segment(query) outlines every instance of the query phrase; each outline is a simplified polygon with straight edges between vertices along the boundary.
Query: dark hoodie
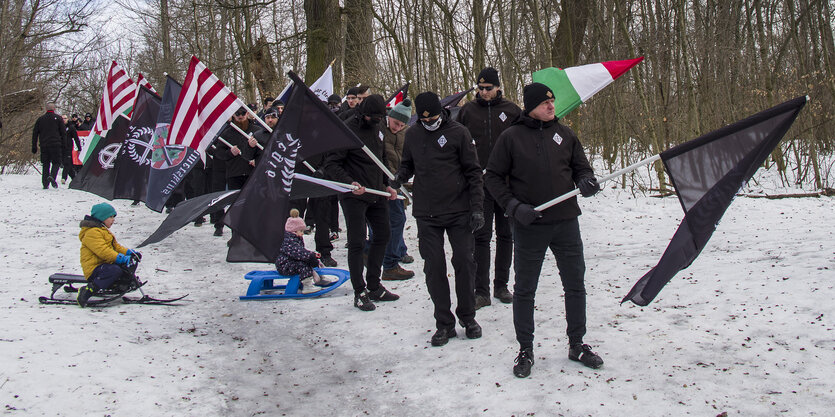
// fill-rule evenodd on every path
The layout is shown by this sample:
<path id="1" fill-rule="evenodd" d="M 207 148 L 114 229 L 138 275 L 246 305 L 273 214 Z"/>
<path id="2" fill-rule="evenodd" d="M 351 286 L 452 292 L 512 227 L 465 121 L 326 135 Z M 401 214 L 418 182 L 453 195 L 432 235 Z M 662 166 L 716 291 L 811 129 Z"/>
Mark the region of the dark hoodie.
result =
<path id="1" fill-rule="evenodd" d="M 513 198 L 525 203 L 537 206 L 575 189 L 575 182 L 584 177 L 594 175 L 579 140 L 571 129 L 559 123 L 557 119 L 547 122 L 536 120 L 523 113 L 514 124 L 500 135 L 495 145 L 484 177 L 485 185 L 496 201 L 505 209 Z M 542 211 L 543 217 L 533 222 L 537 224 L 547 224 L 576 217 L 581 213 L 575 197 Z"/>
<path id="2" fill-rule="evenodd" d="M 482 167 L 486 167 L 494 145 L 500 134 L 514 123 L 522 111 L 516 104 L 502 97 L 500 90 L 496 97 L 489 101 L 483 99 L 477 94 L 475 100 L 468 103 L 463 106 L 457 116 L 457 121 L 466 126 L 475 142 L 479 163 Z"/>

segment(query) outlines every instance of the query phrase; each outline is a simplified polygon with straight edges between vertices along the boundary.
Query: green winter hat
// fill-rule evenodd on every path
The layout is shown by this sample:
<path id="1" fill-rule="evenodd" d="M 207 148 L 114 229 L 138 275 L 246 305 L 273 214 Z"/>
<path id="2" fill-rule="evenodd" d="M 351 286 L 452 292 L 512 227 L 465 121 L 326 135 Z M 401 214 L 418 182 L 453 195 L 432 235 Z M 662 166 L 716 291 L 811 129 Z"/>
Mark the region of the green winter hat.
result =
<path id="1" fill-rule="evenodd" d="M 103 222 L 105 220 L 111 217 L 116 216 L 116 211 L 113 206 L 107 203 L 100 203 L 93 206 L 91 210 L 91 217 Z"/>
<path id="2" fill-rule="evenodd" d="M 396 105 L 388 112 L 388 116 L 404 123 L 408 123 L 411 117 L 412 112 L 411 105 L 411 99 L 406 98 Z"/>

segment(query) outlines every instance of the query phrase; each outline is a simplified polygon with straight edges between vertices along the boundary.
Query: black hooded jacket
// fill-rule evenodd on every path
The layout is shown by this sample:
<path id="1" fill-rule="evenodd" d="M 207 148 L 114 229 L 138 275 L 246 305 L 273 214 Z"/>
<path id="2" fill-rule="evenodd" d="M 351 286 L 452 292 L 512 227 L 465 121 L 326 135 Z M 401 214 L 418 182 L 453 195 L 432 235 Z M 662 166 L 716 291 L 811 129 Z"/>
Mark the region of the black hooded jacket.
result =
<path id="1" fill-rule="evenodd" d="M 48 111 L 38 118 L 33 128 L 32 139 L 32 147 L 33 153 L 37 151 L 38 142 L 41 148 L 55 149 L 62 151 L 66 144 L 66 140 L 67 132 L 61 116 L 52 111 Z"/>
<path id="2" fill-rule="evenodd" d="M 497 139 L 502 132 L 513 124 L 522 112 L 516 104 L 503 98 L 500 90 L 496 97 L 489 101 L 482 99 L 478 94 L 475 100 L 464 105 L 458 114 L 457 121 L 467 127 L 474 141 L 480 165 L 485 168 L 488 164 L 490 155 Z"/>
<path id="3" fill-rule="evenodd" d="M 507 129 L 500 135 L 491 155 L 484 178 L 485 185 L 496 201 L 505 209 L 513 198 L 535 207 L 575 189 L 575 183 L 581 178 L 594 175 L 580 142 L 571 129 L 559 123 L 557 119 L 547 122 L 543 122 L 522 114 L 514 125 Z M 537 224 L 547 224 L 576 217 L 582 214 L 575 197 L 542 211 L 543 217 L 533 222 Z"/>
<path id="4" fill-rule="evenodd" d="M 436 131 L 428 131 L 419 122 L 406 131 L 402 160 L 395 179 L 401 182 L 405 182 L 414 175 L 414 199 L 413 216 L 418 217 L 428 217 L 447 214 L 483 211 L 483 192 L 482 174 L 470 133 L 463 125 L 449 119 L 449 114 L 445 109 L 442 115 L 444 119 Z"/>
<path id="5" fill-rule="evenodd" d="M 324 169 L 328 179 L 349 184 L 355 181 L 363 187 L 384 191 L 387 183 L 384 173 L 362 149 L 349 149 L 329 153 L 323 161 Z M 370 125 L 366 123 L 361 115 L 355 113 L 353 117 L 345 121 L 346 125 L 385 166 L 385 158 L 382 123 Z M 343 198 L 357 198 L 369 202 L 376 202 L 385 197 L 370 194 L 356 195 L 352 193 L 345 193 Z"/>

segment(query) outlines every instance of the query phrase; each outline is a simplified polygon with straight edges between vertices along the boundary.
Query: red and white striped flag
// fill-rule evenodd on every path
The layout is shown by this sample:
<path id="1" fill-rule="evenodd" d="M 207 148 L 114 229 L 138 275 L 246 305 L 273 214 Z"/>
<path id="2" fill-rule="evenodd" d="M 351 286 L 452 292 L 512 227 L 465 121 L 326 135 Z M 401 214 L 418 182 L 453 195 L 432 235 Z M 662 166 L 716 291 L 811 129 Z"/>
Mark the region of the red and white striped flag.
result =
<path id="1" fill-rule="evenodd" d="M 160 94 L 154 89 L 149 81 L 144 77 L 142 73 L 138 73 L 136 85 L 137 85 L 137 92 L 139 88 L 139 86 L 143 86 L 145 87 L 154 93 L 158 95 Z"/>
<path id="2" fill-rule="evenodd" d="M 169 132 L 168 144 L 181 144 L 197 150 L 205 161 L 204 149 L 208 146 L 216 134 L 241 105 L 238 97 L 221 82 L 200 60 L 193 56 L 176 105 Z"/>
<path id="3" fill-rule="evenodd" d="M 108 72 L 95 124 L 93 129 L 90 135 L 100 135 L 105 131 L 109 130 L 118 115 L 124 112 L 132 107 L 134 103 L 137 89 L 136 85 L 123 68 L 113 61 Z"/>

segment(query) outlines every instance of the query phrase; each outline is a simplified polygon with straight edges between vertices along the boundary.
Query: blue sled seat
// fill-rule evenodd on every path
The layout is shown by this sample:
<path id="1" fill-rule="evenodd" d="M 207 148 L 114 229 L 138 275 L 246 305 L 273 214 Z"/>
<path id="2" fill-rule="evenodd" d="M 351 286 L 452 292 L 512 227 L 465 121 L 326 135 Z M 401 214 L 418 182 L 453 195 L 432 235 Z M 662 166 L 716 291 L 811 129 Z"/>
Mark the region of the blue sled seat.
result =
<path id="1" fill-rule="evenodd" d="M 342 285 L 346 281 L 350 279 L 350 275 L 347 270 L 332 268 L 314 268 L 320 276 L 333 276 L 337 278 L 336 282 L 315 292 L 303 294 L 299 293 L 300 281 L 299 275 L 288 276 L 280 275 L 276 270 L 266 271 L 251 271 L 245 275 L 245 279 L 250 280 L 246 295 L 238 297 L 242 300 L 257 300 L 291 298 L 308 298 L 317 297 L 327 293 Z M 283 292 L 277 293 L 261 293 L 264 291 L 277 291 L 283 290 Z M 276 285 L 276 280 L 286 281 L 286 283 Z"/>

